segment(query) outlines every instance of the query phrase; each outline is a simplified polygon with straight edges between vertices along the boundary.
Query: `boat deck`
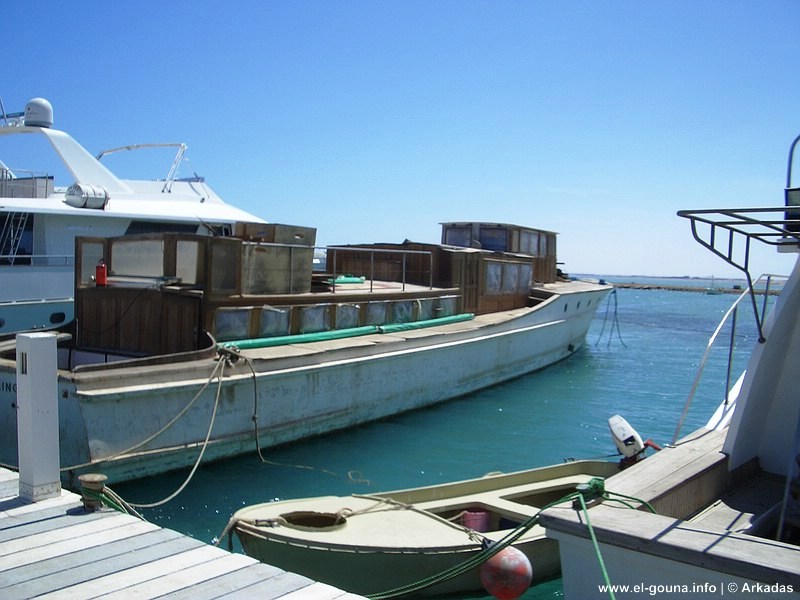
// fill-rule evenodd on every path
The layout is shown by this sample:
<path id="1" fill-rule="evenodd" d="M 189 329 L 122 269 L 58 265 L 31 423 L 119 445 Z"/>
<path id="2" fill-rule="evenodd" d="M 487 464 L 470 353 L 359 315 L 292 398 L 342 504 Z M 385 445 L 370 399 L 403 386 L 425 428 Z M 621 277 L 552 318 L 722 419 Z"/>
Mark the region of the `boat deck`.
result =
<path id="1" fill-rule="evenodd" d="M 758 528 L 758 517 L 766 514 L 781 501 L 785 483 L 779 476 L 763 473 L 759 473 L 719 499 L 691 519 L 690 522 L 701 527 L 715 530 L 744 532 L 753 527 Z"/>
<path id="2" fill-rule="evenodd" d="M 257 561 L 242 554 L 233 554 L 175 532 L 108 509 L 92 512 L 85 511 L 79 496 L 64 491 L 57 497 L 31 504 L 17 498 L 18 477 L 15 473 L 0 469 L 0 596 L 7 600 L 36 597 L 41 598 L 153 598 L 168 595 L 172 599 L 259 598 L 298 600 L 354 600 L 361 597 Z"/>
<path id="3" fill-rule="evenodd" d="M 800 547 L 755 535 L 768 523 L 768 519 L 759 520 L 782 496 L 781 478 L 757 472 L 744 474 L 732 487 L 726 455 L 720 452 L 726 431 L 699 430 L 681 440 L 675 447 L 669 447 L 606 481 L 606 490 L 626 494 L 650 502 L 659 514 L 631 509 L 621 504 L 604 502 L 590 509 L 592 529 L 601 545 L 616 552 L 631 552 L 629 561 L 657 557 L 679 564 L 696 566 L 723 574 L 733 582 L 764 582 L 792 586 L 795 591 L 800 589 Z M 586 539 L 589 534 L 582 514 L 570 508 L 554 507 L 542 514 L 542 523 L 548 531 L 548 536 L 565 543 L 567 536 Z M 613 582 L 624 581 L 628 573 L 608 568 Z M 678 506 L 693 507 L 690 515 L 678 510 Z"/>

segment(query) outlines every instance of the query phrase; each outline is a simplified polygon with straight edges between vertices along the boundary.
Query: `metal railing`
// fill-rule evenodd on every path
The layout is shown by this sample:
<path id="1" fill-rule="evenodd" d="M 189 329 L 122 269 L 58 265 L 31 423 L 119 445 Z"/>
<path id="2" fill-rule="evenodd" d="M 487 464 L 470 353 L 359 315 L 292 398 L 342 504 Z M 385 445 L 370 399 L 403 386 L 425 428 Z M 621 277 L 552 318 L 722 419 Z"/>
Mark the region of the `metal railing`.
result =
<path id="1" fill-rule="evenodd" d="M 332 269 L 333 293 L 335 293 L 336 288 L 338 252 L 350 252 L 369 253 L 370 257 L 370 273 L 368 278 L 370 282 L 369 292 L 373 292 L 373 282 L 375 279 L 375 254 L 400 254 L 402 257 L 402 277 L 401 282 L 403 291 L 405 291 L 407 282 L 407 257 L 410 255 L 428 255 L 429 259 L 429 269 L 428 267 L 429 281 L 428 283 L 429 289 L 433 289 L 433 253 L 429 251 L 405 250 L 398 250 L 378 248 L 360 247 L 349 247 L 331 246 L 326 249 L 333 251 L 333 264 Z"/>
<path id="2" fill-rule="evenodd" d="M 762 291 L 757 292 L 751 287 L 743 291 L 732 304 L 720 321 L 710 338 L 707 344 L 677 426 L 671 444 L 676 443 L 695 396 L 707 362 L 711 352 L 723 328 L 730 318 L 731 322 L 729 341 L 723 404 L 727 406 L 729 402 L 729 396 L 731 388 L 731 375 L 733 367 L 735 341 L 737 329 L 737 313 L 739 304 L 748 296 L 753 296 L 757 293 L 763 294 L 763 299 L 761 315 L 758 330 L 761 337 L 763 321 L 766 315 L 768 299 L 772 293 L 771 287 L 774 278 L 787 279 L 783 275 L 763 274 L 756 280 L 755 285 L 764 280 L 766 285 Z M 764 339 L 760 337 L 759 342 L 763 343 Z"/>
<path id="3" fill-rule="evenodd" d="M 800 251 L 800 214 L 788 212 L 786 207 L 771 208 L 683 210 L 678 212 L 678 216 L 690 219 L 694 239 L 708 250 L 745 274 L 752 301 L 752 305 L 759 333 L 759 341 L 764 342 L 762 326 L 763 318 L 759 317 L 750 269 L 751 241 L 757 241 L 770 245 Z M 701 224 L 708 228 L 705 232 L 700 232 L 697 226 Z M 777 213 L 781 218 L 773 217 Z"/>
<path id="4" fill-rule="evenodd" d="M 15 255 L 0 255 L 0 266 L 12 266 L 16 268 L 51 266 L 74 266 L 74 255 L 20 254 Z"/>

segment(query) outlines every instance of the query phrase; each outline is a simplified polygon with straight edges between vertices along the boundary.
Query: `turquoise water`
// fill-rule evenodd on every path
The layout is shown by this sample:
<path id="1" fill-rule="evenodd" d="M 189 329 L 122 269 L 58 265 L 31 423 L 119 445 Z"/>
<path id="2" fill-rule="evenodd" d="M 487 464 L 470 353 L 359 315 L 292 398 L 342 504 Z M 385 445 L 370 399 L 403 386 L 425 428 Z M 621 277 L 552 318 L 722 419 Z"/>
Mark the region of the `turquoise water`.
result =
<path id="1" fill-rule="evenodd" d="M 736 296 L 655 290 L 620 289 L 597 311 L 584 348 L 568 359 L 539 372 L 424 410 L 408 413 L 365 426 L 263 452 L 271 464 L 262 464 L 255 452 L 232 460 L 201 467 L 183 493 L 164 507 L 142 510 L 147 520 L 209 542 L 221 533 L 232 513 L 246 505 L 276 499 L 333 494 L 367 493 L 481 476 L 490 471 L 513 471 L 560 462 L 567 458 L 595 458 L 615 452 L 607 427 L 607 417 L 619 412 L 645 437 L 662 444 L 671 441 L 709 337 Z M 712 352 L 683 430 L 685 434 L 704 424 L 724 394 L 727 349 L 723 346 Z M 168 496 L 185 480 L 188 470 L 114 487 L 128 502 L 147 503 Z M 740 373 L 756 337 L 750 304 L 742 304 L 738 316 L 734 378 Z M 562 597 L 560 579 L 535 586 L 523 597 L 527 600 Z M 731 337 L 727 327 L 721 337 Z"/>

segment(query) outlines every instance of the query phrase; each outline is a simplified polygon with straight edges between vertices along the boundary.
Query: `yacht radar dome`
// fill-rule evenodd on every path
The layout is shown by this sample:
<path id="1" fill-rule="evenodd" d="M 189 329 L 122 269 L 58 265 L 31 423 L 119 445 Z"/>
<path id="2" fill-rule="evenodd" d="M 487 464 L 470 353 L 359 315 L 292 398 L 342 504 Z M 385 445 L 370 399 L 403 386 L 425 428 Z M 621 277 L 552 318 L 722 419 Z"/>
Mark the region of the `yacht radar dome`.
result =
<path id="1" fill-rule="evenodd" d="M 51 103 L 47 100 L 43 98 L 34 98 L 26 104 L 24 116 L 24 126 L 30 126 L 51 128 L 53 125 L 53 109 Z"/>

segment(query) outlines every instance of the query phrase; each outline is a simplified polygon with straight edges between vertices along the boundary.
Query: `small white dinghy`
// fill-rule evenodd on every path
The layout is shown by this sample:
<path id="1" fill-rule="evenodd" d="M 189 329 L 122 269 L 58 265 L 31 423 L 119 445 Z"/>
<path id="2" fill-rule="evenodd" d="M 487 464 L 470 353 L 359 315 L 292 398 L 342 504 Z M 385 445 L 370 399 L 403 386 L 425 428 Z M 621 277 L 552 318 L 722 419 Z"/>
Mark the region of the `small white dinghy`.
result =
<path id="1" fill-rule="evenodd" d="M 605 461 L 575 461 L 552 466 L 426 487 L 370 495 L 332 496 L 264 503 L 243 508 L 235 513 L 230 524 L 248 555 L 264 562 L 358 594 L 378 594 L 434 577 L 478 555 L 485 543 L 498 542 L 539 512 L 541 508 L 574 492 L 577 486 L 597 477 L 607 477 L 619 471 L 618 463 Z M 513 547 L 524 553 L 532 565 L 534 581 L 551 578 L 559 572 L 558 548 L 539 525 L 534 525 L 513 542 Z M 477 566 L 418 592 L 425 595 L 473 592 L 483 589 Z"/>

